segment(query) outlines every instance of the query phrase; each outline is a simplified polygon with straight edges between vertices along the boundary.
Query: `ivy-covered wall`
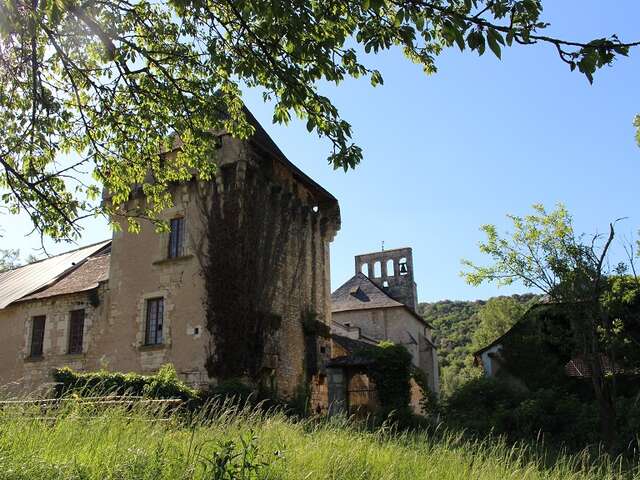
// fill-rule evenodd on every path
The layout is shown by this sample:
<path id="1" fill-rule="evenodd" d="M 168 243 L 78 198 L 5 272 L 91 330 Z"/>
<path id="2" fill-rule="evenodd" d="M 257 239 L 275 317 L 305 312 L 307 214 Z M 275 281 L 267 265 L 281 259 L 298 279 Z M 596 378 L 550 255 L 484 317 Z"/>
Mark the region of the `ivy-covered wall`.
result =
<path id="1" fill-rule="evenodd" d="M 205 283 L 206 328 L 210 337 L 206 366 L 210 377 L 220 379 L 241 378 L 274 390 L 279 395 L 290 397 L 296 395 L 318 370 L 321 357 L 310 355 L 309 336 L 305 337 L 303 317 L 306 312 L 314 312 L 316 321 L 330 325 L 328 252 L 329 244 L 337 229 L 337 206 L 316 201 L 294 178 L 288 179 L 260 150 L 248 148 L 240 151 L 239 160 L 220 167 L 216 182 L 200 185 L 199 202 L 206 229 L 206 241 L 199 255 Z M 318 361 L 318 365 L 308 365 L 311 357 Z"/>

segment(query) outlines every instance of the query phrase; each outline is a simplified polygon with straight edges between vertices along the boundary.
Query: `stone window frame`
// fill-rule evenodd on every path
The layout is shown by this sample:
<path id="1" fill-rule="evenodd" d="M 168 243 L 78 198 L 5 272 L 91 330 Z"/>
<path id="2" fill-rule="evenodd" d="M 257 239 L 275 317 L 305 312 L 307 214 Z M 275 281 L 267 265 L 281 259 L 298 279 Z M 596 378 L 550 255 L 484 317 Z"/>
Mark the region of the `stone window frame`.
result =
<path id="1" fill-rule="evenodd" d="M 144 346 L 156 346 L 164 344 L 164 332 L 165 304 L 164 297 L 154 297 L 146 300 L 145 305 L 145 335 Z"/>
<path id="2" fill-rule="evenodd" d="M 185 190 L 186 186 L 182 186 L 180 191 L 175 195 L 178 195 L 180 205 L 166 210 L 162 215 L 169 223 L 172 219 L 183 218 L 184 224 L 182 251 L 180 255 L 173 257 L 169 257 L 170 231 L 160 235 L 159 250 L 156 256 L 156 260 L 152 263 L 159 264 L 183 260 L 193 257 L 193 251 L 191 237 L 189 233 L 190 215 L 186 214 L 189 204 L 189 192 Z"/>
<path id="3" fill-rule="evenodd" d="M 171 343 L 171 322 L 173 305 L 170 301 L 170 296 L 168 290 L 156 290 L 142 294 L 139 299 L 136 319 L 137 325 L 136 347 L 140 350 L 147 350 L 162 349 L 170 347 Z M 146 329 L 147 301 L 158 298 L 163 298 L 163 343 L 146 345 Z"/>
<path id="4" fill-rule="evenodd" d="M 41 357 L 32 358 L 30 354 L 31 352 L 31 342 L 33 326 L 32 318 L 39 316 L 48 316 L 48 310 L 45 306 L 39 305 L 35 308 L 32 307 L 27 309 L 24 315 L 23 345 L 22 349 L 23 355 L 23 360 L 28 361 L 32 360 L 35 361 L 41 360 L 50 353 L 50 346 L 47 341 L 47 336 L 50 335 L 51 322 L 45 320 L 45 328 L 43 346 L 43 353 Z"/>

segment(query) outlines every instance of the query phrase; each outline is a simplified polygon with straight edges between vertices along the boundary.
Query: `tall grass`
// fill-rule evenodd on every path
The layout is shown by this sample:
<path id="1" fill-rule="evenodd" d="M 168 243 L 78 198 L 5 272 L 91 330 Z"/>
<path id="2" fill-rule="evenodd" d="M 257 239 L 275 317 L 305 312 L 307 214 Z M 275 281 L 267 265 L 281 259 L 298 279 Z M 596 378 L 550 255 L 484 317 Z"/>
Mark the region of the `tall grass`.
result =
<path id="1" fill-rule="evenodd" d="M 406 479 L 523 480 L 550 479 L 595 480 L 640 478 L 639 471 L 624 471 L 621 463 L 602 458 L 594 461 L 585 455 L 570 456 L 560 455 L 551 461 L 522 446 L 510 446 L 500 440 L 472 441 L 451 432 L 399 433 L 386 426 L 372 433 L 345 419 L 294 421 L 277 412 L 264 412 L 258 409 L 239 409 L 228 404 L 215 406 L 194 416 L 176 413 L 170 415 L 153 406 L 97 408 L 90 405 L 70 402 L 52 412 L 34 408 L 7 407 L 0 411 L 0 478 L 13 480 L 94 479 L 255 479 Z"/>

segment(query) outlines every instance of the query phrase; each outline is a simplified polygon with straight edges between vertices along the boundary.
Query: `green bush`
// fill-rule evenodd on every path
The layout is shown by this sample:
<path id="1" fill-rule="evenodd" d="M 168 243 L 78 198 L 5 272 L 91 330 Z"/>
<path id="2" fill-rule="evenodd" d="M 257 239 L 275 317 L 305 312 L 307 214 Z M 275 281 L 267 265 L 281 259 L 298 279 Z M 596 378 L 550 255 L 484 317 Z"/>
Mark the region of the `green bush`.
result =
<path id="1" fill-rule="evenodd" d="M 57 383 L 55 393 L 57 397 L 67 396 L 72 394 L 84 396 L 120 395 L 139 396 L 157 399 L 179 399 L 193 402 L 199 400 L 199 393 L 179 380 L 174 365 L 166 364 L 154 375 L 147 376 L 135 373 L 108 372 L 103 370 L 95 372 L 77 372 L 67 367 L 54 370 L 53 377 Z"/>
<path id="2" fill-rule="evenodd" d="M 599 443 L 599 432 L 598 409 L 595 401 L 583 399 L 568 389 L 560 387 L 545 388 L 529 391 L 514 386 L 504 380 L 493 378 L 483 378 L 470 381 L 449 397 L 444 406 L 445 421 L 448 425 L 482 435 L 490 433 L 506 436 L 511 441 L 535 441 L 543 437 L 545 442 L 573 449 L 580 449 Z M 618 429 L 621 446 L 629 452 L 638 447 L 638 432 L 640 432 L 640 403 L 634 398 L 620 397 L 617 402 Z"/>

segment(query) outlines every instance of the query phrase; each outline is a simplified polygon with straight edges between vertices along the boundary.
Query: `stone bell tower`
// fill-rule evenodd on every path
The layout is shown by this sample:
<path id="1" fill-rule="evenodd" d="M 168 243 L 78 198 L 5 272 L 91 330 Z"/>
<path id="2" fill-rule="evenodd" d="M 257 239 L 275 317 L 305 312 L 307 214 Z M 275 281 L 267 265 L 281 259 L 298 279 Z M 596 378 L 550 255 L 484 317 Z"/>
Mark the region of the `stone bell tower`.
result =
<path id="1" fill-rule="evenodd" d="M 363 273 L 374 283 L 388 294 L 393 299 L 404 304 L 414 310 L 417 305 L 417 289 L 414 279 L 412 249 L 407 247 L 364 254 L 355 256 L 355 273 Z"/>

